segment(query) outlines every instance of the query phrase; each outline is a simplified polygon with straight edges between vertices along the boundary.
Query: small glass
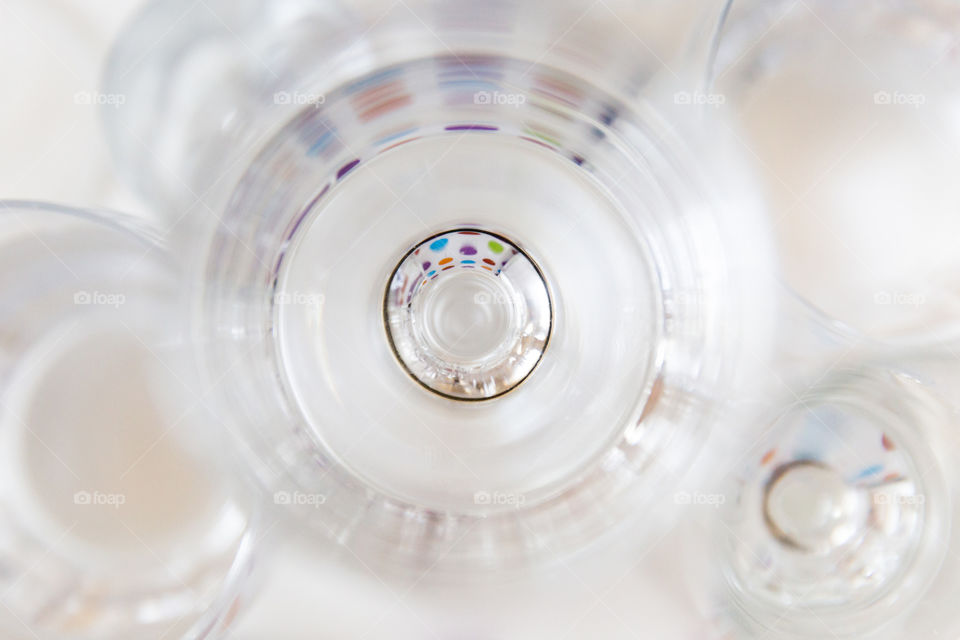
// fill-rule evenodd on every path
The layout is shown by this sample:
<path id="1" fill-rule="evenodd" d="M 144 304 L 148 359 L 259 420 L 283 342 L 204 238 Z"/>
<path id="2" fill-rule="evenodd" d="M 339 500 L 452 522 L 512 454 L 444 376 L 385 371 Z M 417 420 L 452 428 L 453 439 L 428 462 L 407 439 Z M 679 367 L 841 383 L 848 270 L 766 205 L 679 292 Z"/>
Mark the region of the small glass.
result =
<path id="1" fill-rule="evenodd" d="M 947 604 L 958 587 L 958 492 L 956 420 L 958 413 L 959 348 L 953 343 L 915 341 L 907 346 L 876 341 L 822 313 L 785 287 L 780 291 L 783 315 L 768 373 L 740 400 L 738 428 L 713 433 L 700 458 L 696 480 L 677 494 L 685 506 L 677 530 L 681 542 L 676 552 L 700 617 L 717 637 L 794 639 L 823 637 L 892 639 L 913 636 L 956 635 L 960 620 Z"/>

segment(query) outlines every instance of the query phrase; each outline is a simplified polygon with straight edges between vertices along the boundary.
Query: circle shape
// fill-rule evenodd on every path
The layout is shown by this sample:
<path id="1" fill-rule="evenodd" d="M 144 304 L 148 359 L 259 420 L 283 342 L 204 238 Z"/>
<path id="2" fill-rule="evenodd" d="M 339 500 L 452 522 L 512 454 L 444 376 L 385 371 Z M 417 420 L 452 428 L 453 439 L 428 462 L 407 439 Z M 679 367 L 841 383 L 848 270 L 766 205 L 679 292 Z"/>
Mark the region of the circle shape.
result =
<path id="1" fill-rule="evenodd" d="M 553 322 L 552 302 L 544 276 L 534 261 L 511 240 L 489 232 L 469 229 L 458 229 L 431 236 L 409 251 L 393 271 L 384 296 L 383 310 L 385 326 L 392 350 L 406 371 L 422 386 L 440 395 L 456 400 L 487 400 L 509 392 L 529 376 L 540 361 L 549 339 Z"/>
<path id="2" fill-rule="evenodd" d="M 825 553 L 848 542 L 865 528 L 869 511 L 869 502 L 865 494 L 848 485 L 837 471 L 823 466 L 815 461 L 799 460 L 781 466 L 766 483 L 764 504 L 764 517 L 769 529 L 782 543 L 800 550 Z"/>

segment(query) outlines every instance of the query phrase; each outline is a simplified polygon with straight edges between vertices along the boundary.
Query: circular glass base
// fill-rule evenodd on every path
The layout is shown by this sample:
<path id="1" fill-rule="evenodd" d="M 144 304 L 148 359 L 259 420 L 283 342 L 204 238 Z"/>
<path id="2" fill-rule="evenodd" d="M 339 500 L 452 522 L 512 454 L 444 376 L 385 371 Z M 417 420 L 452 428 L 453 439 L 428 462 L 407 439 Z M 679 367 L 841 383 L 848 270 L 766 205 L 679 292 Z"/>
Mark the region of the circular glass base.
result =
<path id="1" fill-rule="evenodd" d="M 811 460 L 801 460 L 787 463 L 778 468 L 767 482 L 764 500 L 764 518 L 770 532 L 783 544 L 799 550 L 824 553 L 851 540 L 866 527 L 869 514 L 869 496 L 846 483 L 839 472 Z"/>
<path id="2" fill-rule="evenodd" d="M 462 400 L 484 400 L 504 394 L 522 382 L 538 364 L 548 341 L 552 322 L 552 306 L 546 283 L 539 269 L 526 253 L 502 236 L 480 231 L 460 229 L 430 237 L 408 252 L 393 272 L 384 299 L 384 319 L 392 349 L 404 367 L 417 382 L 440 395 Z"/>

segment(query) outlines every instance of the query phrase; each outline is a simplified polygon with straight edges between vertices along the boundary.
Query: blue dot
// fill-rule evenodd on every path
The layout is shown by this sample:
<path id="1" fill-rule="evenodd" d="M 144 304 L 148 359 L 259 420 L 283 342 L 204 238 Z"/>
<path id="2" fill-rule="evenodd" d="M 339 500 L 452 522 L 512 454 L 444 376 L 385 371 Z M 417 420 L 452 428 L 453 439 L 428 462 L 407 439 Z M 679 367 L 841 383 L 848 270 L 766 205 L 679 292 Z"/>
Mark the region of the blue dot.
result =
<path id="1" fill-rule="evenodd" d="M 438 251 L 444 248 L 448 242 L 448 238 L 439 238 L 431 243 L 429 246 L 430 249 L 434 251 Z"/>
<path id="2" fill-rule="evenodd" d="M 863 479 L 876 474 L 883 470 L 883 464 L 874 464 L 863 469 L 855 476 L 855 480 Z"/>

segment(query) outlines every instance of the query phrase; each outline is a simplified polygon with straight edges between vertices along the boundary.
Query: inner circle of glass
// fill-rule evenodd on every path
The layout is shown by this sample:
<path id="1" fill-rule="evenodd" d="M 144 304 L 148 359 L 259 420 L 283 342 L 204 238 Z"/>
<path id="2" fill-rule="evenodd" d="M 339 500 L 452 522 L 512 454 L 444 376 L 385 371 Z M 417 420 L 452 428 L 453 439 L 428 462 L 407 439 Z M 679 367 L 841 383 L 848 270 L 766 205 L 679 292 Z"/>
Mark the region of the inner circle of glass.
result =
<path id="1" fill-rule="evenodd" d="M 764 493 L 764 518 L 770 532 L 783 544 L 798 550 L 825 553 L 850 541 L 868 525 L 870 502 L 869 493 L 850 486 L 836 469 L 827 468 L 813 460 L 800 460 L 781 465 L 767 482 Z"/>
<path id="2" fill-rule="evenodd" d="M 514 388 L 527 378 L 540 361 L 549 339 L 552 323 L 552 305 L 547 285 L 540 270 L 526 253 L 504 236 L 474 229 L 456 229 L 429 237 L 407 253 L 394 270 L 384 296 L 384 320 L 391 347 L 405 370 L 422 386 L 443 396 L 459 400 L 484 400 L 499 396 Z"/>

